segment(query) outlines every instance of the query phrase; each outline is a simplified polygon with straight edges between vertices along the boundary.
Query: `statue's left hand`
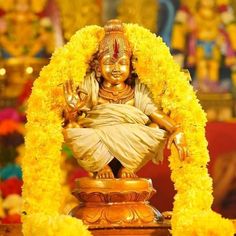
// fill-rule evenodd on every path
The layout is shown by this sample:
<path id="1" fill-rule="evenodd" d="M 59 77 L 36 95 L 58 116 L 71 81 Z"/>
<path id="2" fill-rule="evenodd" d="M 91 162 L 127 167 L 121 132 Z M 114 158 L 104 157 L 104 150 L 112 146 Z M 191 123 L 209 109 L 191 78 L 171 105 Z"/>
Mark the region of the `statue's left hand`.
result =
<path id="1" fill-rule="evenodd" d="M 180 160 L 186 160 L 188 156 L 188 152 L 185 138 L 184 134 L 181 129 L 178 128 L 178 129 L 171 134 L 168 140 L 167 147 L 169 149 L 170 149 L 172 144 L 174 144 L 178 152 Z"/>

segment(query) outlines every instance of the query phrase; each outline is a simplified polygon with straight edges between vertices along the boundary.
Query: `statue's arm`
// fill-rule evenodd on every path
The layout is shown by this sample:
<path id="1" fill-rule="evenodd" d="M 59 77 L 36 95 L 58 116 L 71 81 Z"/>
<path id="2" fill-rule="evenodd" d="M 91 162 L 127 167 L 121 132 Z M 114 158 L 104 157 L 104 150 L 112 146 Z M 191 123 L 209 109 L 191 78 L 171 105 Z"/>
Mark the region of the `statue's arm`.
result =
<path id="1" fill-rule="evenodd" d="M 170 133 L 173 133 L 179 127 L 176 123 L 175 121 L 165 114 L 163 112 L 159 111 L 154 111 L 149 117 L 152 122 L 157 124 L 160 127 L 166 130 Z"/>
<path id="2" fill-rule="evenodd" d="M 188 155 L 188 154 L 185 137 L 183 132 L 180 126 L 172 119 L 161 111 L 154 111 L 149 117 L 152 122 L 157 124 L 159 127 L 164 129 L 169 132 L 170 135 L 168 139 L 167 148 L 171 149 L 170 148 L 173 143 L 174 144 L 178 151 L 180 159 L 183 160 L 185 160 Z"/>

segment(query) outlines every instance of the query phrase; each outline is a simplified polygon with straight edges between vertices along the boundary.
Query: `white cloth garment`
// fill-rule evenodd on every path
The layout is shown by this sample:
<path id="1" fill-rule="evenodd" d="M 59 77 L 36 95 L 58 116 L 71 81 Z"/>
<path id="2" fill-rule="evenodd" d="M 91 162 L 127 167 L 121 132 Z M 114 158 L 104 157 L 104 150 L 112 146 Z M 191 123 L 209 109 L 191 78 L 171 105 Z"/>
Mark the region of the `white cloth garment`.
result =
<path id="1" fill-rule="evenodd" d="M 65 131 L 66 142 L 72 150 L 79 164 L 88 171 L 92 172 L 96 172 L 100 170 L 114 158 L 118 159 L 124 167 L 135 172 L 144 165 L 147 161 L 151 160 L 156 163 L 162 159 L 162 155 L 165 138 L 165 131 L 159 128 L 152 128 L 145 125 L 150 122 L 148 115 L 152 113 L 157 109 L 151 98 L 150 93 L 146 86 L 136 81 L 135 88 L 134 102 L 135 106 L 124 104 L 114 104 L 110 103 L 102 104 L 98 104 L 98 92 L 99 86 L 93 75 L 87 77 L 81 87 L 87 91 L 90 97 L 87 106 L 91 109 L 84 118 L 80 119 L 79 123 L 81 127 L 77 128 L 67 128 Z"/>

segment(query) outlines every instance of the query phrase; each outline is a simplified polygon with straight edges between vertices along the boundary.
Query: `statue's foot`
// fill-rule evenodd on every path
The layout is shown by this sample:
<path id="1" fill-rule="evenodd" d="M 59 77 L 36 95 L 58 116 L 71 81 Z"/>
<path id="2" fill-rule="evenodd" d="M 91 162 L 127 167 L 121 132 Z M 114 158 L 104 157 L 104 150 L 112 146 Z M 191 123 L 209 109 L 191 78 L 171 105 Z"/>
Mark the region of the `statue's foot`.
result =
<path id="1" fill-rule="evenodd" d="M 107 165 L 108 166 L 105 166 L 102 170 L 98 171 L 97 175 L 96 173 L 96 178 L 99 179 L 113 179 L 114 177 L 114 175 L 111 168 Z"/>
<path id="2" fill-rule="evenodd" d="M 162 212 L 162 216 L 167 220 L 171 220 L 172 218 L 172 214 L 173 216 L 172 211 L 164 211 L 166 212 Z"/>
<path id="3" fill-rule="evenodd" d="M 129 170 L 124 167 L 122 167 L 119 172 L 118 175 L 119 178 L 137 178 L 138 177 L 133 171 Z"/>

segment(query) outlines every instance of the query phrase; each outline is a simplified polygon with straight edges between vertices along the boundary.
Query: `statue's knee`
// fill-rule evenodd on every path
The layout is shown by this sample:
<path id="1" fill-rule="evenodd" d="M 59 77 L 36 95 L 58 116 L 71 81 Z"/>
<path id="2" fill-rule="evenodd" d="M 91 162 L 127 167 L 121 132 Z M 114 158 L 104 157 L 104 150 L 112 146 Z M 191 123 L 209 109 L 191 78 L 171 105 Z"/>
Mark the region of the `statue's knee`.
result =
<path id="1" fill-rule="evenodd" d="M 159 128 L 159 127 L 155 122 L 154 124 L 153 122 L 148 125 L 148 126 L 152 128 Z"/>

